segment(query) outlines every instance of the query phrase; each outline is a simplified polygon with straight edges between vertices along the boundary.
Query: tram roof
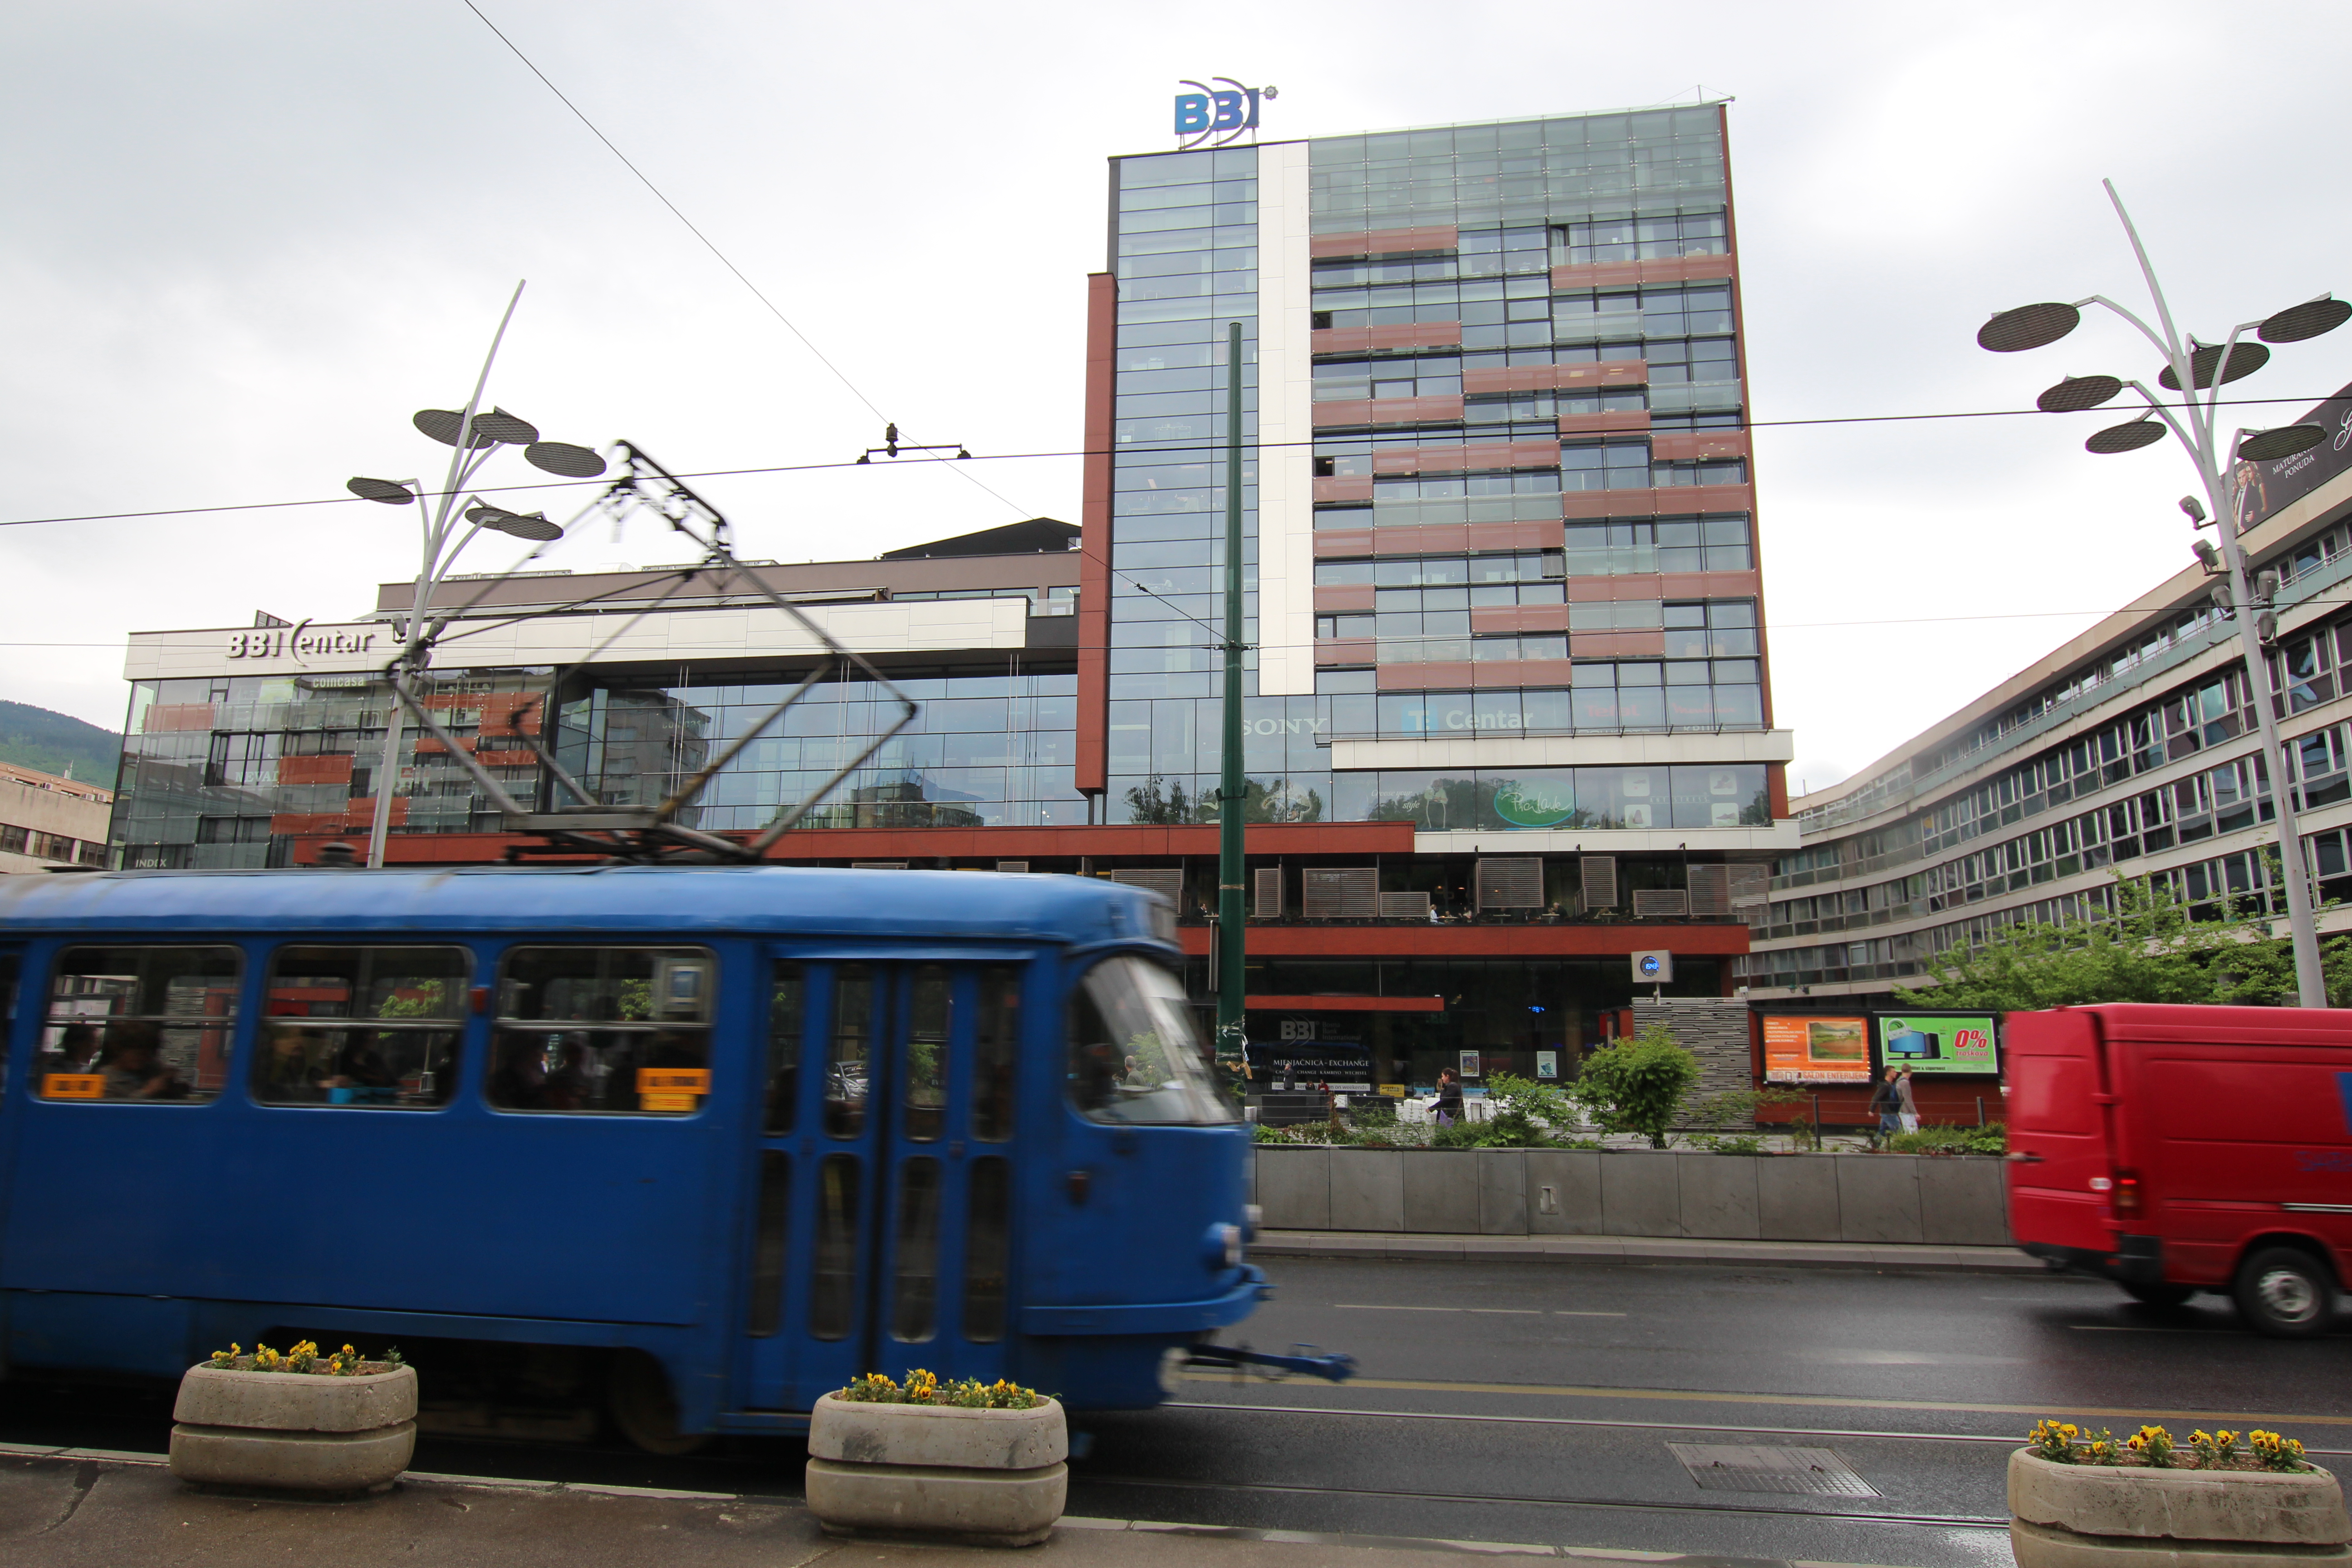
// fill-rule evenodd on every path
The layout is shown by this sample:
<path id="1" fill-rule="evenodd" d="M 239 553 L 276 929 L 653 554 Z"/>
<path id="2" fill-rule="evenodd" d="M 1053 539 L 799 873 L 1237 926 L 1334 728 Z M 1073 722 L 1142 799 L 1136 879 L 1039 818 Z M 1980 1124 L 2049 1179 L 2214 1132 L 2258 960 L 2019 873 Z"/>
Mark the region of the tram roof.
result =
<path id="1" fill-rule="evenodd" d="M 289 930 L 638 931 L 668 935 L 771 932 L 867 938 L 1021 939 L 1080 944 L 1155 934 L 1150 896 L 1141 890 L 1067 875 L 766 867 L 485 867 L 373 870 L 107 871 L 0 876 L 0 936 L 53 931 L 282 931 Z"/>

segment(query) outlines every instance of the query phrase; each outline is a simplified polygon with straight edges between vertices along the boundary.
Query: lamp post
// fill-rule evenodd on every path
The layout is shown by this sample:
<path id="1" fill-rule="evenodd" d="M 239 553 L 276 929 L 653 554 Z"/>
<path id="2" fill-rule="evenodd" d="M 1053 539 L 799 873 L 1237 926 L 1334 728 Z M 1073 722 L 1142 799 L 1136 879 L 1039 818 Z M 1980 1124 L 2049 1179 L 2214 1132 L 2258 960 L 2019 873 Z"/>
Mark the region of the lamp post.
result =
<path id="1" fill-rule="evenodd" d="M 385 670 L 388 681 L 404 668 L 421 669 L 430 661 L 430 642 L 441 626 L 426 618 L 433 595 L 465 547 L 485 528 L 543 544 L 562 537 L 562 528 L 540 513 L 518 514 L 472 497 L 461 515 L 457 504 L 481 467 L 502 447 L 520 446 L 528 463 L 565 478 L 595 478 L 606 471 L 604 459 L 588 447 L 541 440 L 536 427 L 498 407 L 484 414 L 478 407 L 492 363 L 525 285 L 519 282 L 496 332 L 472 395 L 464 410 L 420 409 L 411 421 L 420 433 L 453 448 L 445 482 L 437 496 L 423 490 L 421 481 L 353 478 L 345 486 L 354 496 L 389 505 L 416 506 L 422 531 L 422 559 L 410 614 L 393 626 L 401 647 Z M 384 739 L 373 787 L 373 807 L 367 867 L 381 868 L 384 861 L 404 721 L 395 694 L 386 695 Z M 453 541 L 460 519 L 469 526 Z"/>
<path id="2" fill-rule="evenodd" d="M 2095 433 L 2084 444 L 2093 455 L 2118 455 L 2175 436 L 2197 470 L 2206 502 L 2185 497 L 2180 504 L 2197 528 L 2207 525 L 2202 505 L 2209 504 L 2221 549 L 2216 553 L 2198 541 L 2198 558 L 2228 580 L 2228 610 L 2235 616 L 2276 808 L 2277 838 L 2301 1006 L 2324 1008 L 2328 1003 L 2288 765 L 2278 732 L 2277 693 L 2266 649 L 2277 625 L 2270 605 L 2277 580 L 2270 573 L 2250 584 L 2241 532 L 2261 520 L 2242 517 L 2240 464 L 2284 458 L 2316 445 L 2326 435 L 2317 426 L 2295 425 L 2256 432 L 2240 428 L 2224 440 L 2218 415 L 2220 387 L 2259 370 L 2271 357 L 2267 344 L 2300 342 L 2332 330 L 2352 316 L 2352 304 L 2323 295 L 2233 327 L 2219 346 L 2179 335 L 2144 246 L 2111 182 L 2102 182 L 2131 243 L 2155 309 L 2156 326 L 2106 296 L 2027 305 L 1994 314 L 1977 335 L 1979 346 L 1995 353 L 2022 352 L 2054 342 L 2079 325 L 2083 307 L 2098 304 L 2131 324 L 2164 358 L 2158 385 L 2178 396 L 2168 403 L 2140 382 L 2105 374 L 2065 378 L 2039 395 L 2037 406 L 2046 412 L 2074 412 L 2101 406 L 2129 387 L 2148 405 L 2143 416 Z"/>

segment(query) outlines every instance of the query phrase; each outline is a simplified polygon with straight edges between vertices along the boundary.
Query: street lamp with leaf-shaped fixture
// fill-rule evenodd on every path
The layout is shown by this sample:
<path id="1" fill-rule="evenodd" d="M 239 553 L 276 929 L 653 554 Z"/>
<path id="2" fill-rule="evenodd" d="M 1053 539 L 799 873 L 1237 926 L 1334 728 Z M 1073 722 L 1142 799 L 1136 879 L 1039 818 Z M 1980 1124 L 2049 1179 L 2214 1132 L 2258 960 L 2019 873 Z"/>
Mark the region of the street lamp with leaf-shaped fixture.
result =
<path id="1" fill-rule="evenodd" d="M 2100 305 L 2132 324 L 2165 359 L 2156 384 L 2178 399 L 2168 402 L 2137 380 L 2105 374 L 2065 377 L 2039 395 L 2036 406 L 2046 413 L 2079 412 L 2105 405 L 2129 386 L 2147 405 L 2139 417 L 2095 431 L 2084 445 L 2094 455 L 2118 455 L 2175 437 L 2198 468 L 2221 549 L 2195 542 L 2200 563 L 2217 577 L 2216 599 L 2236 616 L 2267 769 L 2276 803 L 2277 837 L 2301 1005 L 2316 1008 L 2328 1005 L 2305 863 L 2296 822 L 2290 769 L 2278 736 L 2276 692 L 2265 645 L 2275 636 L 2275 574 L 2250 582 L 2240 533 L 2260 521 L 2242 514 L 2240 465 L 2293 457 L 2326 439 L 2322 427 L 2304 423 L 2254 432 L 2240 428 L 2224 440 L 2219 421 L 2220 388 L 2260 370 L 2271 358 L 2271 345 L 2298 342 L 2333 330 L 2352 317 L 2352 304 L 2325 294 L 2235 326 L 2220 344 L 2180 336 L 2146 250 L 2111 181 L 2103 183 L 2131 243 L 2154 305 L 2156 325 L 2107 297 L 2025 305 L 1994 314 L 1976 334 L 1979 347 L 2003 353 L 2040 349 L 2064 338 L 2080 324 L 2084 306 Z M 2191 496 L 2180 503 L 2196 528 L 2208 526 L 2203 507 Z"/>
<path id="2" fill-rule="evenodd" d="M 541 439 L 536 426 L 499 407 L 479 408 L 488 376 L 524 287 L 520 281 L 498 328 L 471 397 L 463 410 L 427 409 L 415 412 L 411 422 L 422 435 L 452 448 L 446 477 L 439 492 L 425 492 L 421 481 L 354 477 L 345 486 L 353 496 L 388 505 L 417 507 L 422 528 L 422 560 L 410 614 L 393 626 L 401 647 L 386 670 L 387 679 L 425 666 L 441 622 L 427 619 L 433 595 L 466 546 L 485 529 L 543 545 L 563 537 L 563 528 L 540 513 L 519 514 L 467 493 L 467 488 L 487 462 L 501 449 L 520 447 L 530 466 L 567 479 L 593 479 L 606 472 L 605 459 L 590 447 Z M 384 860 L 404 722 L 395 696 L 387 700 L 385 737 L 373 792 L 368 867 L 381 867 Z"/>

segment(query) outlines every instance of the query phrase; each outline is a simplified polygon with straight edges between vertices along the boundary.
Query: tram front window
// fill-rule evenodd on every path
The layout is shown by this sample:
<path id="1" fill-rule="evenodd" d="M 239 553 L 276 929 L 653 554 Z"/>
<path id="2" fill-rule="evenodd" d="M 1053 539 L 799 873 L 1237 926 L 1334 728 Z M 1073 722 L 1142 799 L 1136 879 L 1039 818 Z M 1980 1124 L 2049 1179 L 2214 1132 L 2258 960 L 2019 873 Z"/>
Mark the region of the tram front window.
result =
<path id="1" fill-rule="evenodd" d="M 1237 1120 L 1233 1108 L 1214 1086 L 1179 983 L 1164 970 L 1137 956 L 1116 956 L 1094 965 L 1072 996 L 1067 1089 L 1075 1108 L 1092 1121 L 1134 1124 L 1186 1125 L 1227 1124 Z"/>

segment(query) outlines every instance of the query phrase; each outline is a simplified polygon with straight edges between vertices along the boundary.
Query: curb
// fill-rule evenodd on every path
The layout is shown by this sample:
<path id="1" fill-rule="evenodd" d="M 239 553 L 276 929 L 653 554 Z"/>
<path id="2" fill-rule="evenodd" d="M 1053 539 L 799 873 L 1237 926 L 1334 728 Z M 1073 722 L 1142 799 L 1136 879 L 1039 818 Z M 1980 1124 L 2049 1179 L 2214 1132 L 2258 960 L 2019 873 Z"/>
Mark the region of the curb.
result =
<path id="1" fill-rule="evenodd" d="M 1627 1237 L 1473 1237 L 1419 1234 L 1286 1230 L 1260 1232 L 1248 1247 L 1251 1255 L 1263 1258 L 1320 1258 L 1548 1263 L 1602 1262 L 1732 1264 L 1987 1273 L 2048 1273 L 2047 1265 L 2013 1247 L 1876 1243 L 1828 1243 Z"/>

